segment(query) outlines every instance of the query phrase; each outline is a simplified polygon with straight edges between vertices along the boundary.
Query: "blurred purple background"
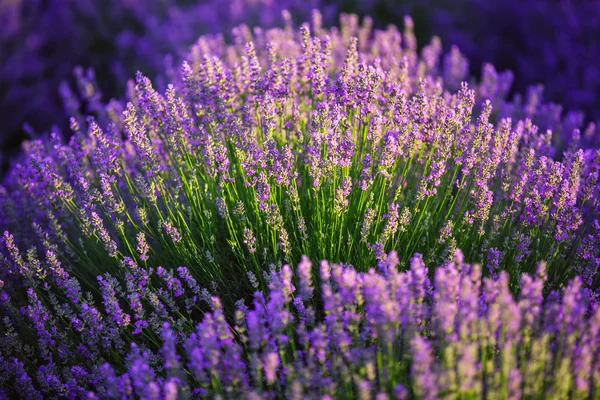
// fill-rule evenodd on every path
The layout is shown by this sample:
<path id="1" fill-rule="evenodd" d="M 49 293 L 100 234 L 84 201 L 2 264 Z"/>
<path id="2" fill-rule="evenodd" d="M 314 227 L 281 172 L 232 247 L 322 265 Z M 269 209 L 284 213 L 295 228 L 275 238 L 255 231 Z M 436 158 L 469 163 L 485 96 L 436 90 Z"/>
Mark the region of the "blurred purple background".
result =
<path id="1" fill-rule="evenodd" d="M 412 15 L 420 47 L 425 45 L 434 34 L 440 37 L 446 51 L 455 43 L 469 59 L 471 75 L 479 76 L 483 62 L 491 62 L 500 70 L 511 69 L 515 76 L 513 92 L 524 93 L 529 85 L 544 83 L 544 98 L 564 105 L 566 110 L 583 110 L 587 120 L 600 120 L 600 0 L 506 0 L 501 2 L 490 0 L 350 0 L 203 0 L 0 0 L 0 147 L 1 169 L 6 169 L 10 155 L 15 153 L 24 138 L 48 130 L 53 124 L 65 127 L 68 118 L 60 93 L 71 87 L 77 93 L 73 72 L 76 66 L 93 67 L 103 100 L 123 97 L 128 79 L 138 70 L 160 81 L 166 55 L 172 55 L 176 62 L 200 34 L 221 32 L 226 35 L 238 24 L 269 26 L 282 25 L 281 11 L 288 8 L 296 24 L 310 19 L 311 8 L 321 8 L 325 25 L 336 23 L 339 12 L 352 12 L 373 17 L 376 27 L 391 24 L 402 25 L 403 15 Z M 84 101 L 70 104 L 85 113 L 92 106 Z"/>

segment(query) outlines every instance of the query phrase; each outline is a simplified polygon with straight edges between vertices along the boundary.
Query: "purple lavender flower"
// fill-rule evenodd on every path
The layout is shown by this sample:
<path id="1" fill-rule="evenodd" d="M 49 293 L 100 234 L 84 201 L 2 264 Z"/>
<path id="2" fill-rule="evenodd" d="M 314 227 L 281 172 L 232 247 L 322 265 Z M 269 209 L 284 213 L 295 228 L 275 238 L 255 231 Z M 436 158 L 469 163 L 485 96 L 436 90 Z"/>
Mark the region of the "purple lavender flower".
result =
<path id="1" fill-rule="evenodd" d="M 125 326 L 129 324 L 130 320 L 130 316 L 122 311 L 117 298 L 117 288 L 118 282 L 110 276 L 98 276 L 97 279 L 102 292 L 103 302 L 107 312 L 118 326 Z"/>
<path id="2" fill-rule="evenodd" d="M 415 380 L 415 389 L 418 396 L 424 399 L 433 399 L 437 398 L 438 392 L 436 385 L 436 379 L 434 371 L 432 371 L 433 360 L 432 351 L 429 343 L 420 336 L 416 335 L 413 339 L 411 345 L 414 356 L 411 373 Z"/>
<path id="3" fill-rule="evenodd" d="M 146 237 L 144 233 L 140 232 L 141 233 L 138 233 L 136 237 L 137 241 L 137 245 L 136 250 L 138 251 L 140 259 L 145 262 L 148 258 L 148 251 L 150 250 L 149 246 L 146 241 Z"/>

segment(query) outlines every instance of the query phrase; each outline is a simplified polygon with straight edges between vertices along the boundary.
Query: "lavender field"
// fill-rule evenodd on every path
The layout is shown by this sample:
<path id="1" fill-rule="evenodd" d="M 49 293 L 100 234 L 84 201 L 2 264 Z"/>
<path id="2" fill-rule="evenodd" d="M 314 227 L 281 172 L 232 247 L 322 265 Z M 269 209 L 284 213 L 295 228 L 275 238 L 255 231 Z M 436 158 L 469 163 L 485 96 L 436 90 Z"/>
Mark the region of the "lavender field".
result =
<path id="1" fill-rule="evenodd" d="M 523 19 L 567 9 L 573 31 L 565 30 L 556 58 L 568 51 L 587 53 L 567 73 L 538 56 L 539 68 L 515 49 L 516 70 L 500 70 L 487 60 L 505 60 L 496 46 L 486 46 L 489 55 L 473 55 L 472 43 L 498 40 L 497 32 L 460 28 L 460 21 L 478 10 L 491 10 L 482 0 L 469 9 L 431 0 L 418 6 L 406 1 L 393 9 L 402 16 L 388 11 L 389 3 L 229 1 L 219 8 L 210 2 L 128 1 L 105 8 L 93 1 L 55 3 L 23 0 L 0 6 L 0 48 L 12 55 L 0 68 L 17 74 L 19 65 L 31 67 L 31 78 L 0 80 L 4 140 L 19 144 L 19 151 L 5 149 L 5 171 L 0 192 L 0 398 L 143 399 L 600 399 L 600 132 L 594 120 L 600 115 L 592 59 L 600 54 L 600 36 L 581 44 L 577 36 L 595 29 L 578 17 L 600 15 L 600 6 L 530 2 Z M 53 41 L 77 31 L 70 48 L 55 52 Z M 533 47 L 559 45 L 542 32 Z M 78 21 L 61 32 L 47 27 L 66 21 Z M 40 15 L 21 12 L 35 2 Z M 418 37 L 438 26 L 440 36 Z M 348 9 L 374 17 L 342 12 Z M 510 14 L 509 6 L 494 11 Z"/>

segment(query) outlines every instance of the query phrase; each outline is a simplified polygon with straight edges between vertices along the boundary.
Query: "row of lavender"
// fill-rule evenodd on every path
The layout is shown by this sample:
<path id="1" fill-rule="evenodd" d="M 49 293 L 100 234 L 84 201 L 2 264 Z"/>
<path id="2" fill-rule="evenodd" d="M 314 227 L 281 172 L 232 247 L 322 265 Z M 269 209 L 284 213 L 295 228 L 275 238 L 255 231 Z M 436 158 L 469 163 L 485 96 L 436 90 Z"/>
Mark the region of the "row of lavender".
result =
<path id="1" fill-rule="evenodd" d="M 544 302 L 545 264 L 539 264 L 536 276 L 523 275 L 521 294 L 516 302 L 508 286 L 508 275 L 504 272 L 496 279 L 482 279 L 481 268 L 463 263 L 462 252 L 457 251 L 453 259 L 436 270 L 433 285 L 420 255 L 411 258 L 409 271 L 397 272 L 398 258 L 393 252 L 382 266 L 384 273 L 357 273 L 351 266 L 320 264 L 320 289 L 325 318 L 316 318 L 310 260 L 304 258 L 297 268 L 296 285 L 289 265 L 270 275 L 268 291 L 254 293 L 251 310 L 241 301 L 236 304 L 234 321 L 230 324 L 217 297 L 210 298 L 212 309 L 187 337 L 177 334 L 168 321 L 162 324 L 158 350 L 132 343 L 129 353 L 124 345 L 112 347 L 109 339 L 98 336 L 102 323 L 96 319 L 93 325 L 79 328 L 88 345 L 114 352 L 120 350 L 125 371 L 108 363 L 87 368 L 84 353 L 70 352 L 71 334 L 52 329 L 61 324 L 42 303 L 31 290 L 29 311 L 38 333 L 44 333 L 44 346 L 62 348 L 65 354 L 59 362 L 48 358 L 35 377 L 28 374 L 26 364 L 15 358 L 0 358 L 4 380 L 11 382 L 2 393 L 8 397 L 13 383 L 23 398 L 44 398 L 50 393 L 72 398 L 109 399 L 247 398 L 252 399 L 358 398 L 362 399 L 510 398 L 585 399 L 600 396 L 600 307 L 590 306 L 579 279 L 572 281 L 561 294 L 553 291 Z M 12 335 L 8 347 L 23 353 L 26 347 L 17 335 Z M 62 372 L 59 363 L 67 366 Z"/>
<path id="2" fill-rule="evenodd" d="M 96 118 L 80 115 L 74 98 L 67 102 L 73 136 L 67 145 L 56 128 L 50 138 L 31 141 L 0 192 L 0 225 L 6 228 L 1 265 L 2 353 L 6 394 L 26 389 L 46 397 L 97 391 L 102 398 L 120 388 L 143 397 L 185 395 L 193 387 L 198 395 L 220 393 L 233 398 L 256 390 L 256 396 L 316 395 L 315 389 L 335 396 L 386 393 L 431 398 L 466 391 L 459 396 L 518 396 L 519 392 L 587 397 L 597 382 L 597 293 L 600 234 L 598 215 L 600 152 L 579 148 L 596 140 L 594 124 L 584 127 L 575 113 L 561 119 L 559 108 L 543 103 L 534 89 L 523 103 L 505 100 L 513 77 L 486 64 L 481 82 L 460 83 L 468 77 L 467 61 L 456 48 L 442 58 L 440 41 L 435 39 L 418 54 L 410 18 L 403 34 L 393 27 L 372 31 L 369 18 L 360 25 L 356 16 L 342 16 L 341 28 L 323 29 L 319 12 L 314 12 L 312 24 L 293 30 L 288 13 L 284 29 L 234 29 L 230 46 L 220 35 L 200 37 L 182 68 L 165 73 L 173 83 L 161 95 L 141 73 L 129 87 L 129 104 L 101 104 L 91 73 L 80 73 L 80 87 Z M 319 273 L 304 261 L 298 269 L 299 296 L 292 296 L 290 266 L 304 256 L 348 265 L 332 287 L 325 267 L 312 301 L 307 276 Z M 468 260 L 484 267 L 446 266 L 437 270 L 437 286 L 429 287 L 425 265 L 433 267 L 461 257 L 460 247 Z M 536 272 L 539 260 L 547 260 L 548 290 L 555 290 L 542 305 L 542 281 L 522 277 Z M 376 264 L 383 275 L 360 274 Z M 411 264 L 411 273 L 398 274 L 394 268 Z M 522 307 L 513 301 L 509 291 L 520 294 Z M 242 305 L 254 296 L 253 312 Z M 167 364 L 158 356 L 164 341 Z M 226 322 L 236 326 L 232 337 Z M 174 347 L 186 360 L 173 356 Z M 483 291 L 481 274 L 488 277 Z"/>

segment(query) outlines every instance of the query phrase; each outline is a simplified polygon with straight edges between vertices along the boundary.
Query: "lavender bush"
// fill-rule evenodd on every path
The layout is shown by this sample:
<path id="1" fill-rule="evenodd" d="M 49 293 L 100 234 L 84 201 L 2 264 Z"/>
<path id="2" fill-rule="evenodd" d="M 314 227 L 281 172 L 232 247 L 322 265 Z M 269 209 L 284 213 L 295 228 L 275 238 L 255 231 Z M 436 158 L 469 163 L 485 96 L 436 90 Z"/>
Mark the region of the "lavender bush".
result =
<path id="1" fill-rule="evenodd" d="M 598 215 L 600 151 L 579 148 L 596 140 L 594 124 L 580 131 L 582 121 L 542 102 L 533 88 L 524 102 L 505 100 L 513 77 L 486 64 L 480 82 L 465 83 L 468 63 L 456 47 L 443 57 L 437 37 L 418 54 L 410 18 L 402 35 L 395 27 L 372 31 L 370 18 L 359 24 L 356 16 L 342 15 L 340 28 L 324 29 L 317 11 L 311 23 L 294 30 L 287 12 L 285 28 L 265 29 L 234 28 L 230 45 L 219 35 L 200 37 L 180 69 L 165 72 L 172 84 L 162 93 L 140 72 L 125 104 L 100 101 L 91 71 L 79 70 L 79 86 L 95 117 L 85 118 L 66 92 L 73 136 L 66 145 L 58 128 L 49 137 L 29 141 L 0 191 L 0 224 L 4 229 L 1 270 L 3 327 L 2 353 L 6 382 L 32 396 L 81 396 L 91 389 L 101 398 L 123 391 L 147 398 L 189 393 L 193 386 L 199 395 L 289 396 L 293 393 L 370 396 L 376 392 L 430 398 L 440 394 L 518 396 L 519 389 L 542 397 L 544 393 L 588 395 L 598 380 L 592 369 L 597 352 L 598 318 L 595 303 L 600 242 Z M 307 278 L 317 271 L 304 259 L 297 270 L 298 297 L 292 296 L 292 272 L 285 264 L 296 265 L 302 257 L 354 265 L 352 269 L 331 271 L 337 283 L 331 286 L 327 267 L 313 290 Z M 436 290 L 428 286 L 426 265 L 447 265 L 436 271 Z M 553 145 L 552 136 L 572 136 L 564 152 Z M 545 304 L 540 293 L 547 272 L 550 295 Z M 517 292 L 529 307 L 515 306 L 509 291 Z M 540 259 L 547 262 L 537 281 L 522 275 L 537 273 Z M 584 363 L 580 372 L 567 376 L 571 361 Z M 468 260 L 483 268 L 462 266 L 460 247 Z M 246 312 L 243 303 L 253 297 L 255 310 Z M 411 264 L 411 273 L 399 274 L 395 268 Z M 253 291 L 269 289 L 268 300 Z M 365 271 L 376 264 L 383 275 Z M 193 328 L 209 312 L 195 334 Z"/>

